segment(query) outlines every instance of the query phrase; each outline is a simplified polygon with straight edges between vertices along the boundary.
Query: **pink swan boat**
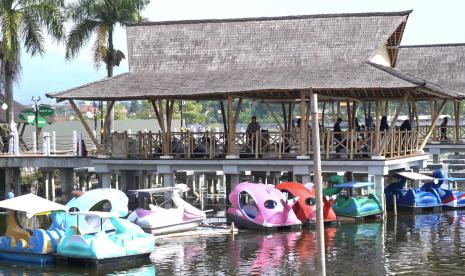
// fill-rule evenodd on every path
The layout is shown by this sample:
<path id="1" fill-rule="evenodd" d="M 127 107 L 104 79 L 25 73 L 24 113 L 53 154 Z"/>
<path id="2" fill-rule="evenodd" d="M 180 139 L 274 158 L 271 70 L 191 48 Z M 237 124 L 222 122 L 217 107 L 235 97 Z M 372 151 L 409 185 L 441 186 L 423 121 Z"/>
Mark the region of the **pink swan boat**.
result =
<path id="1" fill-rule="evenodd" d="M 271 229 L 276 229 L 286 227 L 296 227 L 300 228 L 302 223 L 296 216 L 292 208 L 298 199 L 298 197 L 291 200 L 286 200 L 282 192 L 277 189 L 272 185 L 268 185 L 255 183 L 244 182 L 237 185 L 229 195 L 229 199 L 231 204 L 227 211 L 228 219 L 233 222 L 238 226 L 243 228 L 264 230 Z"/>

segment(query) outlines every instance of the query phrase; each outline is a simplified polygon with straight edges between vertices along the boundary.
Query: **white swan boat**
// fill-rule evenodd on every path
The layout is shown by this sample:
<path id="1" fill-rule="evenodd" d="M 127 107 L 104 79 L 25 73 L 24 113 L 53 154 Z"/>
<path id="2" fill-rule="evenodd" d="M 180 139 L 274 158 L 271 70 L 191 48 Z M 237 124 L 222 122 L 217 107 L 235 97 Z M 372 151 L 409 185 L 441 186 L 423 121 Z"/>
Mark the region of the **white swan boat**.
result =
<path id="1" fill-rule="evenodd" d="M 180 196 L 180 194 L 189 190 L 186 184 L 178 184 L 174 187 L 170 187 L 134 190 L 128 191 L 135 194 L 140 200 L 144 197 L 148 197 L 149 201 L 148 209 L 138 208 L 131 213 L 128 217 L 129 220 L 143 228 L 147 232 L 156 235 L 161 235 L 192 230 L 198 228 L 200 224 L 206 218 L 206 214 L 185 201 Z M 155 202 L 153 198 L 158 195 L 159 196 L 163 196 L 165 200 L 162 204 L 158 205 L 152 204 Z"/>

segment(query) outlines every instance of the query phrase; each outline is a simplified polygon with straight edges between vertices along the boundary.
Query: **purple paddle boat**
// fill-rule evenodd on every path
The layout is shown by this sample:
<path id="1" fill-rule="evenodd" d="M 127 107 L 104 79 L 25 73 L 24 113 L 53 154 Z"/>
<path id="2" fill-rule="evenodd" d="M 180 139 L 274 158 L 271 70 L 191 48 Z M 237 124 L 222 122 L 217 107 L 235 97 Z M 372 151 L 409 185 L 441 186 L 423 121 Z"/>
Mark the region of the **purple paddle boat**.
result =
<path id="1" fill-rule="evenodd" d="M 237 185 L 229 195 L 229 199 L 231 204 L 227 211 L 229 220 L 234 222 L 237 226 L 248 229 L 269 230 L 287 227 L 294 228 L 292 227 L 301 228 L 301 222 L 296 216 L 292 208 L 298 198 L 290 200 L 285 199 L 284 194 L 272 185 L 259 184 L 255 183 L 244 182 Z"/>

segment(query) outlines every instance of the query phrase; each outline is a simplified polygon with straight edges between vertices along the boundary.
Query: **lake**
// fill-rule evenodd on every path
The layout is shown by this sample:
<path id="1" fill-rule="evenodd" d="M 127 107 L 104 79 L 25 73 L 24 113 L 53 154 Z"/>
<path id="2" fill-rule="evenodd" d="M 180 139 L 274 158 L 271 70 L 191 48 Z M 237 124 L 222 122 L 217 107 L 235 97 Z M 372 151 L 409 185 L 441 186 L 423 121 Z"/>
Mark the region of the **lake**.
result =
<path id="1" fill-rule="evenodd" d="M 315 256 L 316 252 L 315 231 L 305 227 L 302 231 L 265 233 L 249 231 L 244 231 L 234 236 L 226 235 L 221 236 L 187 237 L 172 238 L 157 241 L 156 248 L 149 260 L 123 265 L 116 264 L 98 269 L 90 269 L 58 267 L 41 267 L 26 265 L 17 265 L 9 263 L 0 263 L 1 275 L 80 275 L 84 274 L 97 275 L 105 274 L 116 275 L 178 275 L 314 275 L 316 271 Z M 465 211 L 450 211 L 441 213 L 416 215 L 410 214 L 400 214 L 397 218 L 389 215 L 387 220 L 367 223 L 344 223 L 325 227 L 327 275 L 437 275 L 464 274 L 463 269 L 465 262 Z"/>

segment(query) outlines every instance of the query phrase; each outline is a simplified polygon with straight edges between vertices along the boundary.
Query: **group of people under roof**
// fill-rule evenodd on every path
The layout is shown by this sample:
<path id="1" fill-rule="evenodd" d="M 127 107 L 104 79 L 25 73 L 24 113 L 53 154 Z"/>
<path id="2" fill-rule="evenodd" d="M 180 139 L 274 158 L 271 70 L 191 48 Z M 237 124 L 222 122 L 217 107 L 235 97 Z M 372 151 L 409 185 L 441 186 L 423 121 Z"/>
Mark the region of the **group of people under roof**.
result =
<path id="1" fill-rule="evenodd" d="M 343 137 L 343 132 L 341 126 L 343 120 L 339 117 L 333 127 L 334 136 L 335 142 L 334 148 L 337 153 L 344 149 L 344 143 L 347 143 Z M 355 118 L 354 130 L 357 132 L 362 132 L 366 130 L 374 129 L 375 125 L 371 116 L 365 117 L 365 125 L 360 125 L 358 119 L 359 118 Z M 440 126 L 440 140 L 444 141 L 448 140 L 447 131 L 448 118 L 447 116 L 443 118 L 443 121 Z M 379 127 L 381 132 L 386 132 L 390 129 L 387 116 L 382 116 Z M 412 131 L 412 125 L 409 119 L 407 119 L 397 128 L 401 131 Z M 368 139 L 364 135 L 360 135 L 358 139 Z M 361 151 L 368 150 L 367 148 L 361 147 Z M 361 143 L 366 147 L 368 143 Z"/>
<path id="2" fill-rule="evenodd" d="M 343 119 L 338 117 L 333 127 L 334 148 L 337 153 L 342 152 L 346 146 L 347 147 L 341 126 Z M 253 115 L 246 129 L 246 141 L 249 148 L 252 149 L 255 145 L 256 141 L 255 136 L 258 132 L 263 132 L 260 125 L 257 120 L 257 116 Z M 361 132 L 374 129 L 375 125 L 373 118 L 369 116 L 365 118 L 365 124 L 360 125 L 358 118 L 355 118 L 354 131 Z M 360 134 L 357 140 L 361 142 L 361 147 L 359 147 L 361 152 L 370 152 L 366 145 L 370 144 L 366 140 L 371 138 L 367 135 Z M 440 127 L 441 135 L 441 140 L 448 140 L 447 131 L 448 117 L 444 117 Z M 385 132 L 389 130 L 390 125 L 389 125 L 387 116 L 382 116 L 379 127 L 381 132 Z M 410 131 L 414 128 L 408 118 L 397 128 L 401 131 Z M 292 127 L 296 133 L 300 127 L 301 119 L 298 118 L 292 122 Z M 204 148 L 202 152 L 206 152 Z"/>

